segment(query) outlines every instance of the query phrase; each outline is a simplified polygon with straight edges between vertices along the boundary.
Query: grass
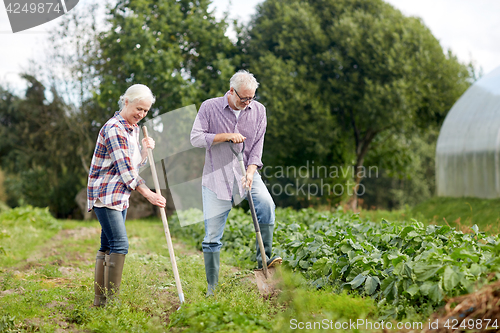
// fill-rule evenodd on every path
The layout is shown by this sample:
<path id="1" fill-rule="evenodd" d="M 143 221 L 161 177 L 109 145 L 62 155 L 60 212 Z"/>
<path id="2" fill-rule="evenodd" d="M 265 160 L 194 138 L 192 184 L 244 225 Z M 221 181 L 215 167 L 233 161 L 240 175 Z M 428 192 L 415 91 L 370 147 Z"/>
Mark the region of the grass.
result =
<path id="1" fill-rule="evenodd" d="M 336 294 L 327 289 L 313 290 L 306 286 L 299 276 L 283 269 L 281 292 L 279 296 L 268 298 L 260 296 L 252 279 L 251 262 L 235 260 L 231 251 L 223 251 L 221 257 L 220 286 L 215 297 L 205 298 L 206 287 L 203 260 L 198 244 L 187 236 L 196 232 L 183 232 L 183 239 L 174 239 L 174 246 L 186 302 L 178 311 L 179 302 L 161 221 L 154 219 L 127 221 L 130 250 L 126 260 L 120 298 L 105 308 L 92 308 L 94 259 L 99 245 L 99 222 L 63 221 L 53 219 L 47 210 L 25 207 L 0 213 L 0 332 L 203 332 L 292 332 L 303 323 L 311 323 L 308 332 L 324 332 L 324 326 L 314 326 L 314 324 L 336 323 L 362 319 L 377 321 L 376 306 L 370 298 L 362 298 L 347 294 Z M 429 223 L 445 223 L 462 228 L 475 223 L 482 229 L 498 232 L 499 200 L 434 198 L 415 207 L 397 211 L 361 211 L 360 216 L 377 222 L 383 218 L 394 221 L 404 221 L 413 218 Z M 176 229 L 172 226 L 174 237 Z"/>
<path id="2" fill-rule="evenodd" d="M 388 221 L 410 221 L 414 216 L 411 210 L 407 209 L 394 210 L 390 211 L 386 210 L 361 210 L 359 213 L 361 218 L 376 222 L 378 222 L 384 219 Z"/>
<path id="3" fill-rule="evenodd" d="M 266 298 L 260 296 L 253 280 L 251 271 L 227 265 L 232 262 L 229 253 L 223 252 L 219 286 L 215 297 L 205 298 L 206 285 L 202 252 L 190 244 L 174 238 L 174 247 L 186 302 L 178 311 L 179 303 L 162 225 L 158 219 L 127 221 L 127 230 L 130 242 L 130 249 L 126 261 L 119 299 L 104 308 L 93 308 L 93 275 L 95 255 L 99 245 L 99 222 L 57 221 L 50 218 L 47 211 L 28 207 L 14 210 L 7 215 L 0 215 L 0 228 L 6 235 L 1 244 L 4 250 L 0 255 L 0 332 L 206 332 L 291 332 L 291 321 L 313 322 L 322 319 L 333 321 L 349 318 L 376 318 L 376 307 L 371 300 L 345 294 L 337 295 L 328 290 L 314 291 L 305 286 L 297 276 L 284 270 L 281 296 Z"/>
<path id="4" fill-rule="evenodd" d="M 413 214 L 421 216 L 424 222 L 442 224 L 447 224 L 460 228 L 477 224 L 480 230 L 496 234 L 500 232 L 499 226 L 500 216 L 500 199 L 459 198 L 439 197 L 434 197 L 416 206 L 412 210 Z"/>
<path id="5" fill-rule="evenodd" d="M 414 219 L 427 224 L 449 225 L 467 233 L 471 232 L 470 228 L 476 223 L 480 230 L 484 231 L 488 234 L 498 234 L 500 231 L 500 199 L 459 198 L 439 197 L 434 197 L 413 207 L 407 207 L 404 209 L 389 211 L 385 210 L 361 210 L 360 217 L 368 219 L 372 221 L 379 221 L 383 219 L 390 221 L 407 221 Z"/>

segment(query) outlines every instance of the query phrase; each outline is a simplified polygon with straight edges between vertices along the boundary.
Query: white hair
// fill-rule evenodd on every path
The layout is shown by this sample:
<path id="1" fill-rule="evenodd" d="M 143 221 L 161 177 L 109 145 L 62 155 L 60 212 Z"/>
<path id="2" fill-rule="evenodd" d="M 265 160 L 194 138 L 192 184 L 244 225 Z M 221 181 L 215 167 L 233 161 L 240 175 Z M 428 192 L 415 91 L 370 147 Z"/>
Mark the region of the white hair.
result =
<path id="1" fill-rule="evenodd" d="M 255 78 L 254 75 L 245 70 L 240 70 L 233 75 L 230 80 L 230 87 L 234 88 L 234 89 L 238 90 L 243 87 L 248 88 L 252 90 L 256 90 L 258 88 L 259 84 Z"/>
<path id="2" fill-rule="evenodd" d="M 121 111 L 124 108 L 126 99 L 130 103 L 146 99 L 150 100 L 152 105 L 156 101 L 155 97 L 147 86 L 142 84 L 135 84 L 130 86 L 122 96 L 120 96 L 118 103 Z"/>

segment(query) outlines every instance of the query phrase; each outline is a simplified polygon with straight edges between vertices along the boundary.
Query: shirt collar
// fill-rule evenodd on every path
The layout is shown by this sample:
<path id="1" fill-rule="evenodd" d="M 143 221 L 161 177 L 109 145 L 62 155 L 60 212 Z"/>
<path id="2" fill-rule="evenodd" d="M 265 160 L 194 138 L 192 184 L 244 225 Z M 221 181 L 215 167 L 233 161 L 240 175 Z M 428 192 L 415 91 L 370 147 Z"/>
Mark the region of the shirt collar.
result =
<path id="1" fill-rule="evenodd" d="M 227 91 L 224 96 L 223 98 L 223 102 L 224 110 L 227 106 L 227 108 L 231 109 L 228 102 L 228 96 L 230 91 Z M 240 111 L 245 111 L 252 108 L 253 102 L 255 101 L 253 101 L 244 109 Z M 236 111 L 238 111 L 237 109 Z"/>
<path id="2" fill-rule="evenodd" d="M 129 133 L 131 133 L 135 130 L 134 129 L 138 127 L 138 125 L 136 124 L 132 125 L 127 122 L 120 114 L 120 111 L 116 111 L 114 115 L 117 119 L 124 127 Z"/>

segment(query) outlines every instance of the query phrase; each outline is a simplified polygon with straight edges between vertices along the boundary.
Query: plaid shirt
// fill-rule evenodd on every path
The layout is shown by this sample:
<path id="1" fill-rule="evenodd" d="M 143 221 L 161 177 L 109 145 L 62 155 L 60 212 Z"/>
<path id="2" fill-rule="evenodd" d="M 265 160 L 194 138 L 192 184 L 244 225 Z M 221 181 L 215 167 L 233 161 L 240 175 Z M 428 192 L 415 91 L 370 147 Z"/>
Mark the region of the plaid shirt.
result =
<path id="1" fill-rule="evenodd" d="M 130 125 L 117 111 L 114 116 L 106 122 L 99 133 L 89 172 L 87 192 L 88 206 L 88 211 L 91 211 L 97 199 L 107 206 L 123 206 L 124 209 L 128 208 L 131 191 L 141 184 L 145 184 L 145 182 L 139 175 L 137 171 L 139 167 L 145 164 L 146 159 L 139 166 L 134 166 L 132 157 L 134 153 L 134 148 L 130 140 L 138 140 L 139 136 L 139 127 L 136 125 Z"/>

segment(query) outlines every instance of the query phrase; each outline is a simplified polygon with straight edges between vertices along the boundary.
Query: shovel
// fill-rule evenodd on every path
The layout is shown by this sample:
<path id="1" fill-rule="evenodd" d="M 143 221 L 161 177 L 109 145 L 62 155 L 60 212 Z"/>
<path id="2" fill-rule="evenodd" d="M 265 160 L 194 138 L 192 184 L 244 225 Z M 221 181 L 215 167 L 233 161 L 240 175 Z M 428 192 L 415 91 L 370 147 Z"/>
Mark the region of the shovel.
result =
<path id="1" fill-rule="evenodd" d="M 267 268 L 267 260 L 260 230 L 253 201 L 253 199 L 249 190 L 246 186 L 246 181 L 245 186 L 246 196 L 248 200 L 251 214 L 261 255 L 263 268 L 254 271 L 258 288 L 261 294 L 265 295 L 269 295 L 273 293 L 274 289 L 274 285 L 277 281 L 271 281 L 271 277 L 275 274 L 275 267 Z M 230 147 L 233 153 L 237 158 L 239 162 L 242 173 L 246 176 L 246 170 L 244 165 L 243 156 L 242 152 L 243 152 L 245 147 L 245 143 L 243 140 L 243 147 L 241 151 L 237 152 L 233 147 L 234 143 L 230 140 Z"/>

